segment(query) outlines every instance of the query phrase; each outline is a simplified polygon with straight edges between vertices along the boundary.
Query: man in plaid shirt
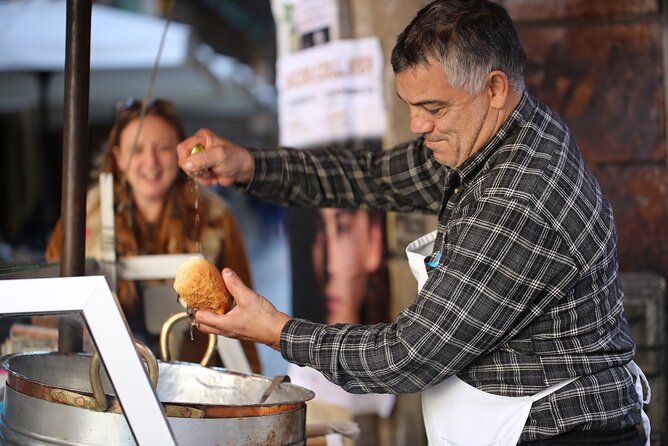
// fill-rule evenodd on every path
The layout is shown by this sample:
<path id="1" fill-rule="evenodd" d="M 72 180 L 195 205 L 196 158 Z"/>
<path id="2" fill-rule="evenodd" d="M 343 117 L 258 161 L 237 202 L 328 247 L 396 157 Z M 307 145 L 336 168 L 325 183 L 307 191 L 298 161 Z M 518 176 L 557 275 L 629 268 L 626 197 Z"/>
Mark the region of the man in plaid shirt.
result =
<path id="1" fill-rule="evenodd" d="M 506 10 L 486 0 L 436 0 L 425 7 L 398 37 L 392 56 L 397 92 L 408 105 L 411 129 L 419 138 L 380 153 L 369 150 L 297 150 L 283 149 L 259 150 L 240 147 L 204 129 L 179 145 L 180 165 L 204 184 L 234 185 L 265 199 L 293 206 L 357 208 L 385 211 L 439 213 L 433 251 L 425 260 L 429 275 L 414 303 L 400 313 L 394 323 L 365 326 L 316 324 L 280 313 L 268 301 L 245 287 L 230 269 L 222 274 L 238 306 L 223 317 L 199 310 L 195 315 L 201 331 L 262 342 L 277 348 L 289 362 L 311 366 L 351 393 L 408 393 L 425 391 L 454 376 L 489 394 L 519 398 L 571 379 L 575 380 L 533 404 L 521 432 L 520 443 L 551 444 L 642 444 L 637 429 L 642 403 L 627 368 L 636 351 L 624 314 L 613 211 L 587 166 L 566 124 L 527 90 L 524 80 L 524 52 Z M 207 149 L 191 157 L 190 149 L 199 143 Z"/>

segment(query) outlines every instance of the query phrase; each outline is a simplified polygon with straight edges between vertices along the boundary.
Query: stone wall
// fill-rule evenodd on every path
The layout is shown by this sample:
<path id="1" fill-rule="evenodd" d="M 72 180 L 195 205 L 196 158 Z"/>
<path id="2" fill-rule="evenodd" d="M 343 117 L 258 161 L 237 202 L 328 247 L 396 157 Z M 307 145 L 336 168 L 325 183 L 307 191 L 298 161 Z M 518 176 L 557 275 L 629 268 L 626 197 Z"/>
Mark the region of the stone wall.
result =
<path id="1" fill-rule="evenodd" d="M 533 0 L 502 0 L 515 22 L 528 55 L 527 71 L 528 83 L 533 92 L 561 115 L 573 131 L 586 160 L 599 180 L 614 208 L 618 229 L 620 264 L 622 271 L 649 271 L 668 278 L 668 176 L 666 134 L 666 28 L 659 0 L 608 0 L 601 2 L 582 0 L 537 1 Z"/>

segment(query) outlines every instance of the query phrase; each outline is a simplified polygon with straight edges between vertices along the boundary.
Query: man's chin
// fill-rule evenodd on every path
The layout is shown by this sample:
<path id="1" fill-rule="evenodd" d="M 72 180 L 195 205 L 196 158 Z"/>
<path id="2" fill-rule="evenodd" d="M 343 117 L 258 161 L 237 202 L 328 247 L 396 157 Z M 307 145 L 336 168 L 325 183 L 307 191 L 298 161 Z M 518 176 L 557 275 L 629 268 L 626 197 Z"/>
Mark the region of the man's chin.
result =
<path id="1" fill-rule="evenodd" d="M 438 153 L 434 152 L 434 157 L 437 162 L 442 165 L 448 167 L 452 168 L 456 167 L 456 163 L 451 159 L 438 154 Z"/>

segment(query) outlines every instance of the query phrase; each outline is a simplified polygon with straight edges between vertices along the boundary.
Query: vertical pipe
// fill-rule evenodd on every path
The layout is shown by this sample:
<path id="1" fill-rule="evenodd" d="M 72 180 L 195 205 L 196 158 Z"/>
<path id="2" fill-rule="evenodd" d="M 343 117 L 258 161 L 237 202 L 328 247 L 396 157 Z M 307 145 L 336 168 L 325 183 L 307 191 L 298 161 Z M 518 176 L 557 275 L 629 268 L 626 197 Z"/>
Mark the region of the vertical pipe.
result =
<path id="1" fill-rule="evenodd" d="M 65 69 L 64 116 L 61 215 L 62 215 L 61 276 L 85 276 L 85 229 L 88 158 L 88 120 L 90 64 L 90 43 L 92 4 L 91 0 L 67 0 L 67 25 Z M 67 315 L 60 318 L 58 346 L 60 352 L 78 352 L 83 350 L 83 329 L 80 315 Z"/>

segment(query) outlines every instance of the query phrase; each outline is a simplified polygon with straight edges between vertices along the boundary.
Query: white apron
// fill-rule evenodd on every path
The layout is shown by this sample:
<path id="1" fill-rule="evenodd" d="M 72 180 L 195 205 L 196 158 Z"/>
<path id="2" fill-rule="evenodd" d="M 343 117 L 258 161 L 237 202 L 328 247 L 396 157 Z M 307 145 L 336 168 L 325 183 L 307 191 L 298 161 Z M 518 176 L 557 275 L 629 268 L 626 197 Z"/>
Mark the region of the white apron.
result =
<path id="1" fill-rule="evenodd" d="M 491 394 L 477 389 L 454 375 L 441 383 L 422 392 L 422 410 L 429 446 L 509 446 L 517 444 L 531 409 L 533 402 L 547 396 L 577 379 L 574 378 L 561 382 L 531 396 L 521 397 L 508 397 Z M 418 282 L 418 292 L 421 290 L 428 277 L 424 262 L 424 258 L 432 254 L 437 231 L 433 231 L 414 241 L 407 246 L 406 250 L 411 270 Z M 634 381 L 635 387 L 641 401 L 648 404 L 650 396 L 649 386 L 643 373 L 635 363 L 631 362 L 627 368 Z M 641 407 L 641 414 L 647 438 L 646 446 L 649 446 L 650 421 Z M 643 398 L 643 382 L 648 390 L 647 400 Z"/>

